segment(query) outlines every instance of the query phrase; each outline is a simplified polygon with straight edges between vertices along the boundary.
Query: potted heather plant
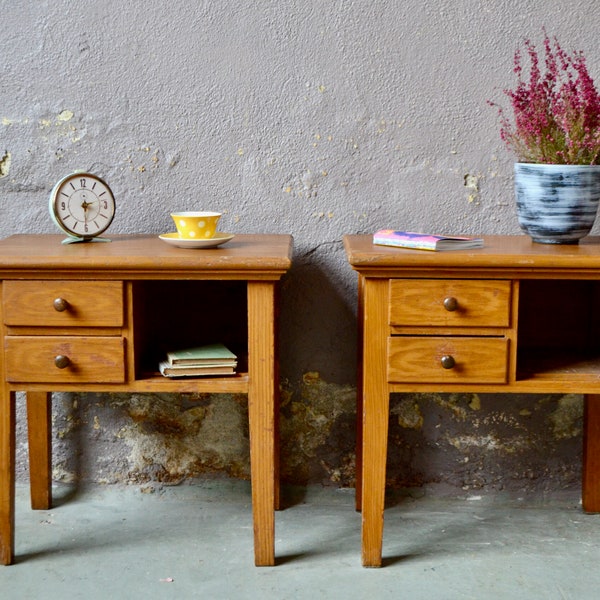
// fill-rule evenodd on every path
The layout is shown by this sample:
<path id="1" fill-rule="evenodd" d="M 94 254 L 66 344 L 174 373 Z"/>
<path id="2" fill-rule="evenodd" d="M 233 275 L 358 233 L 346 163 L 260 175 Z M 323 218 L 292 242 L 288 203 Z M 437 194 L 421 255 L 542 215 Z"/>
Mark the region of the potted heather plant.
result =
<path id="1" fill-rule="evenodd" d="M 522 52 L 518 48 L 514 56 L 514 72 L 518 78 L 516 88 L 504 91 L 510 102 L 513 118 L 509 119 L 502 107 L 497 106 L 499 113 L 501 138 L 518 159 L 515 165 L 515 183 L 517 214 L 521 228 L 539 243 L 576 243 L 588 234 L 594 224 L 600 199 L 600 96 L 588 71 L 585 58 L 581 50 L 568 54 L 554 37 L 552 41 L 544 30 L 544 61 L 543 65 L 534 44 L 526 39 L 525 47 L 529 65 L 528 72 L 524 69 Z"/>

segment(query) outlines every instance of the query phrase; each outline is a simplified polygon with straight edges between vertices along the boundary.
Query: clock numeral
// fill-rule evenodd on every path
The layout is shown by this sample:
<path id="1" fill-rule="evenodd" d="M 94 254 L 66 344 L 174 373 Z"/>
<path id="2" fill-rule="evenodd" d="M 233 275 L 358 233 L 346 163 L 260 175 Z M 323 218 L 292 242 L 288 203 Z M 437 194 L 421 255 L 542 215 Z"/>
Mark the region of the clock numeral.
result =
<path id="1" fill-rule="evenodd" d="M 81 188 L 85 188 L 86 186 L 86 180 L 85 178 L 81 178 L 80 181 Z"/>

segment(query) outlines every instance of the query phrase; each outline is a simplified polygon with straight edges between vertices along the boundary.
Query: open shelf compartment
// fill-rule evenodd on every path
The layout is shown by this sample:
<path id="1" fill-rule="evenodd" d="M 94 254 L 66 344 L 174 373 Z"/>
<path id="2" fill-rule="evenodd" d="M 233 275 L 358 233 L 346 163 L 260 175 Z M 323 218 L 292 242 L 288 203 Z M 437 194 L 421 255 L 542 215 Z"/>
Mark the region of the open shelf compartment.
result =
<path id="1" fill-rule="evenodd" d="M 531 379 L 547 379 L 560 381 L 600 379 L 600 282 L 591 280 L 537 280 L 533 279 L 519 281 L 519 303 L 516 381 Z"/>
<path id="2" fill-rule="evenodd" d="M 199 382 L 206 381 L 206 387 L 214 385 L 216 380 L 236 380 L 243 386 L 247 380 L 248 330 L 247 303 L 247 283 L 243 281 L 217 281 L 207 280 L 173 281 L 152 280 L 133 282 L 132 295 L 132 322 L 135 353 L 134 377 L 136 381 L 156 380 L 154 384 L 157 388 L 167 387 L 175 382 L 185 387 L 187 381 L 193 381 L 196 386 Z M 217 377 L 197 377 L 167 378 L 159 374 L 158 363 L 165 359 L 167 351 L 183 349 L 213 343 L 222 343 L 238 356 L 236 375 Z"/>

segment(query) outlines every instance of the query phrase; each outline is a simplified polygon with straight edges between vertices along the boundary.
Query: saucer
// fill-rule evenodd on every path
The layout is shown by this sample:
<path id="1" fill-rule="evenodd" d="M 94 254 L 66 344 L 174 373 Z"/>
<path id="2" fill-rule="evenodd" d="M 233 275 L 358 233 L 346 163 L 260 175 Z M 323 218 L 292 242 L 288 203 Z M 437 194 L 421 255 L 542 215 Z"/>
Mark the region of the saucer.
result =
<path id="1" fill-rule="evenodd" d="M 211 238 L 207 239 L 188 239 L 180 238 L 177 232 L 162 234 L 157 237 L 168 244 L 182 248 L 214 248 L 230 240 L 235 236 L 233 234 L 218 232 Z"/>

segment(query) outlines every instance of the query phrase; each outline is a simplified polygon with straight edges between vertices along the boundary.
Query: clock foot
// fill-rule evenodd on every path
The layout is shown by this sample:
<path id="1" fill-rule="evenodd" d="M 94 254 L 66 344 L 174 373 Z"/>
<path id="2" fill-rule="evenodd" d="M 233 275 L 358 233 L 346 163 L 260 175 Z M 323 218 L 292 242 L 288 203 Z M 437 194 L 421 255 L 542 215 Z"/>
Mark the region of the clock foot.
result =
<path id="1" fill-rule="evenodd" d="M 63 240 L 62 239 L 62 244 L 69 244 L 83 242 L 110 242 L 111 240 L 107 238 L 101 238 L 97 237 L 91 238 L 86 238 L 73 236 L 69 236 Z"/>

